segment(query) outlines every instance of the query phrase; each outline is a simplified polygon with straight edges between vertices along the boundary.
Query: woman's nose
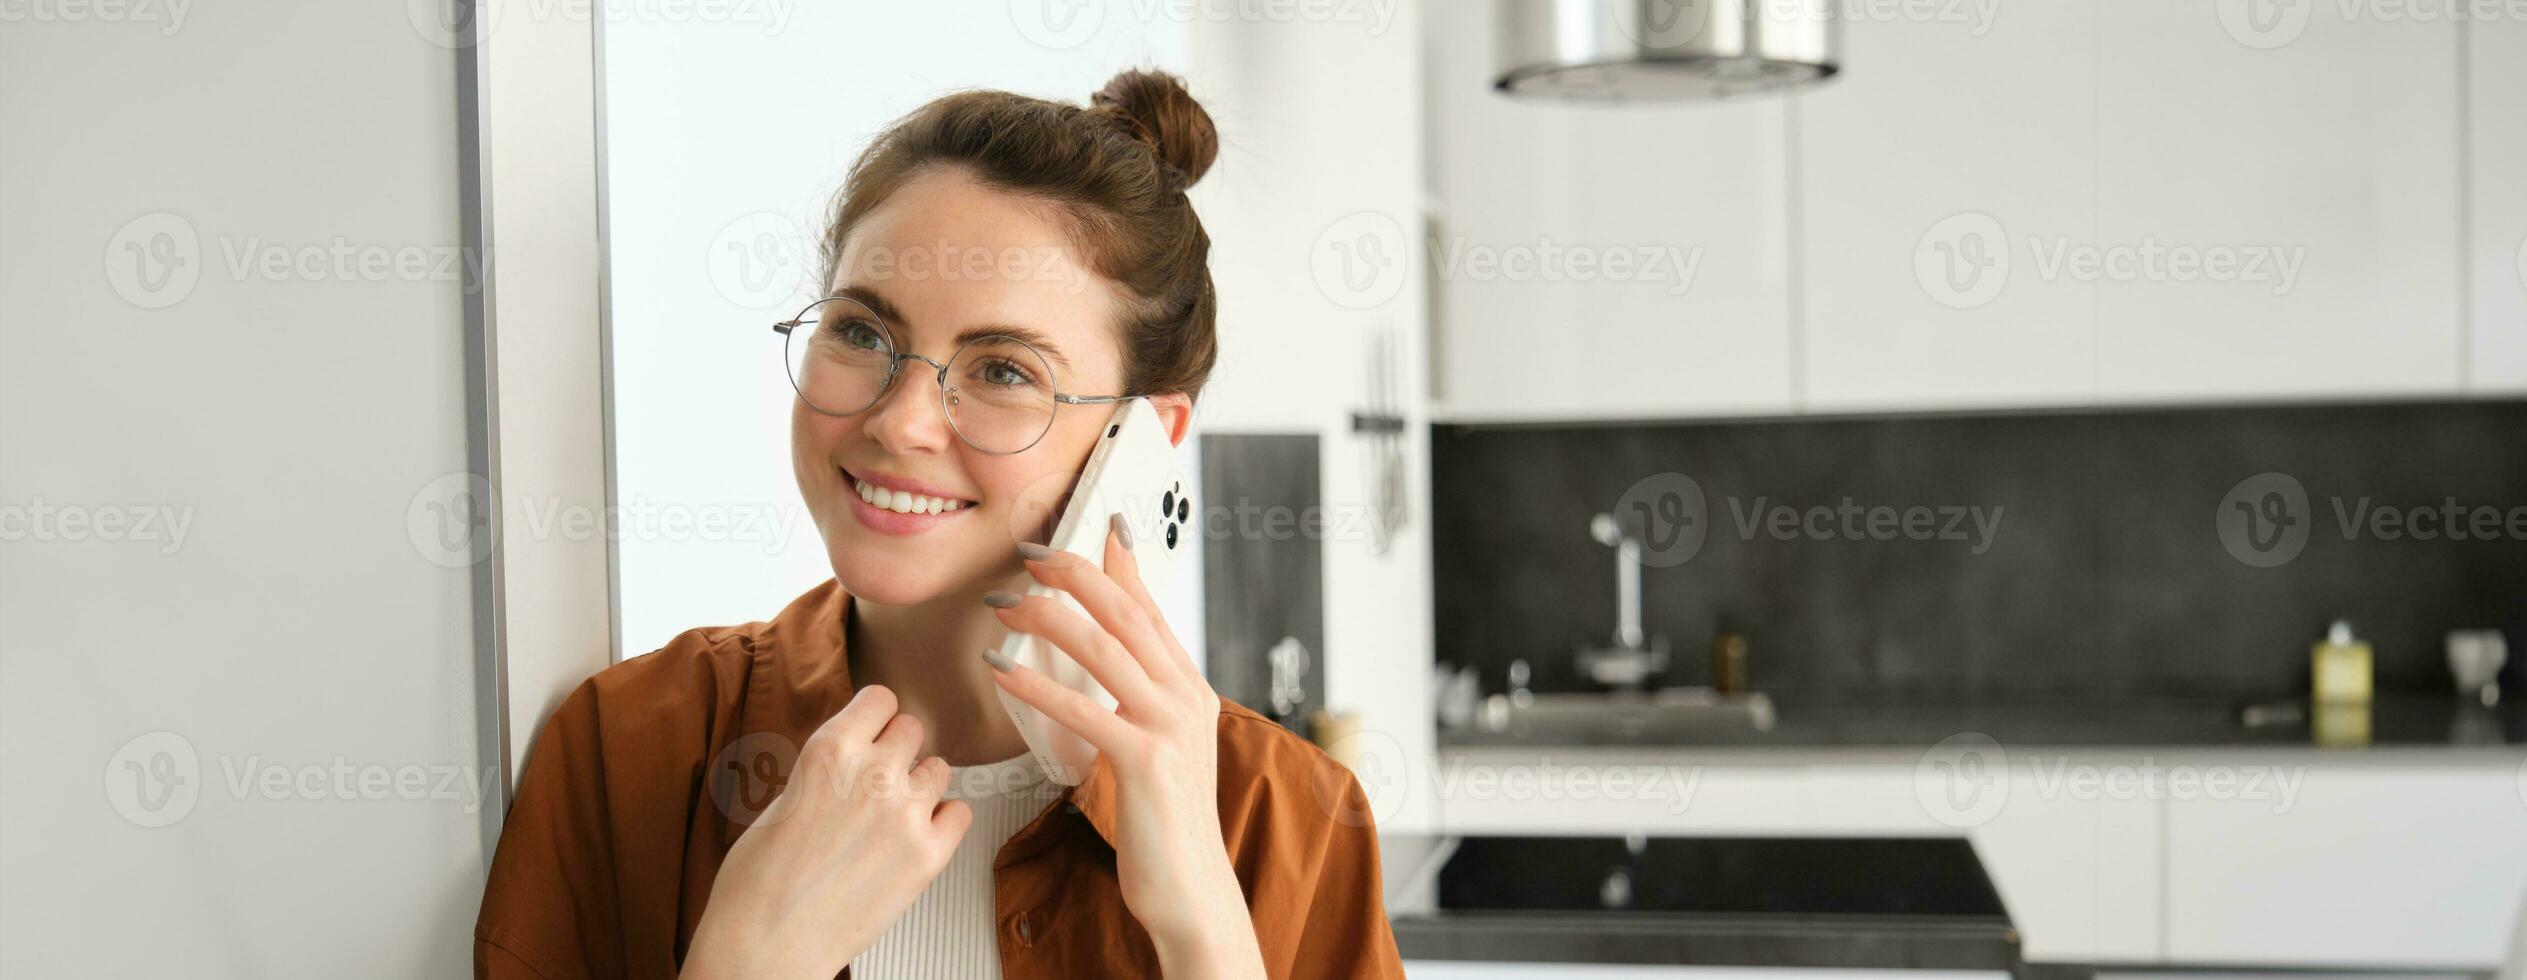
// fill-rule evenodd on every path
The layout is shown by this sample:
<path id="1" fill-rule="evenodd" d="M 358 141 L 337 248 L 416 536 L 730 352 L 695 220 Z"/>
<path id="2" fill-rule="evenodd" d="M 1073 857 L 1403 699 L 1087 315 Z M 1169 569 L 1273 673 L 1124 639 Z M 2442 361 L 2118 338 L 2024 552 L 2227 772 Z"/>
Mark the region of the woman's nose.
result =
<path id="1" fill-rule="evenodd" d="M 941 452 L 950 448 L 955 436 L 943 408 L 936 368 L 917 358 L 904 361 L 886 390 L 864 416 L 864 431 L 888 451 L 896 453 Z"/>

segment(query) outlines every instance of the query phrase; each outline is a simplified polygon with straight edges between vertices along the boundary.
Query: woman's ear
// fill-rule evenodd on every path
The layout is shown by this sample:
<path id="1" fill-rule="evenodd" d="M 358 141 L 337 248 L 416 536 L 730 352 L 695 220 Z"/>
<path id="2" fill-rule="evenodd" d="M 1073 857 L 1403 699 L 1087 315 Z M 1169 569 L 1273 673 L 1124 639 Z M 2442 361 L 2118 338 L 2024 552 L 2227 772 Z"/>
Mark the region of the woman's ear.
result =
<path id="1" fill-rule="evenodd" d="M 1171 445 L 1181 446 L 1184 440 L 1189 433 L 1192 419 L 1192 401 L 1187 395 L 1180 393 L 1149 396 L 1148 400 L 1166 427 Z"/>

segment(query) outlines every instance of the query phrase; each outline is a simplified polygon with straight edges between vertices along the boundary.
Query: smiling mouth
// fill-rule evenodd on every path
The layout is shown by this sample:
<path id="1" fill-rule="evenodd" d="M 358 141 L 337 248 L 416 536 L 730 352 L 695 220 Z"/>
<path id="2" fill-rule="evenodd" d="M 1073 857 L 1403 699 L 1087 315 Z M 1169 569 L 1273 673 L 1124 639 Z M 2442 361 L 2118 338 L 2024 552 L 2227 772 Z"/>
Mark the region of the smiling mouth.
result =
<path id="1" fill-rule="evenodd" d="M 925 515 L 950 513 L 969 506 L 974 502 L 962 499 L 929 495 L 884 487 L 850 473 L 846 470 L 844 474 L 851 482 L 854 490 L 864 502 L 877 509 L 902 514 Z"/>

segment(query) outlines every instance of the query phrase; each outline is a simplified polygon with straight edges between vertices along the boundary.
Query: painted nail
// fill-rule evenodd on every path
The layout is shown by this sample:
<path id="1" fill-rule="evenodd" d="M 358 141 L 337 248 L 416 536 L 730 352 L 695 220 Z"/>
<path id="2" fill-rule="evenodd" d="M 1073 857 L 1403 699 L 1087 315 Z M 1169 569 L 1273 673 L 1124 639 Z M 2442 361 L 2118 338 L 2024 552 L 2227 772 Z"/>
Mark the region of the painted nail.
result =
<path id="1" fill-rule="evenodd" d="M 995 670 L 1004 673 L 1013 672 L 1016 668 L 1015 663 L 994 649 L 987 649 L 982 652 L 983 659 Z"/>
<path id="2" fill-rule="evenodd" d="M 1128 551 L 1132 546 L 1132 536 L 1129 524 L 1122 513 L 1117 512 L 1111 516 L 1110 525 L 1115 536 L 1123 548 Z"/>
<path id="3" fill-rule="evenodd" d="M 1017 550 L 1023 558 L 1029 561 L 1041 561 L 1049 558 L 1054 554 L 1053 550 L 1046 546 L 1030 542 L 1021 541 L 1017 545 Z"/>
<path id="4" fill-rule="evenodd" d="M 983 597 L 983 603 L 987 606 L 998 609 L 1007 609 L 1017 607 L 1020 603 L 1021 597 L 1017 594 L 1001 591 L 987 591 Z"/>

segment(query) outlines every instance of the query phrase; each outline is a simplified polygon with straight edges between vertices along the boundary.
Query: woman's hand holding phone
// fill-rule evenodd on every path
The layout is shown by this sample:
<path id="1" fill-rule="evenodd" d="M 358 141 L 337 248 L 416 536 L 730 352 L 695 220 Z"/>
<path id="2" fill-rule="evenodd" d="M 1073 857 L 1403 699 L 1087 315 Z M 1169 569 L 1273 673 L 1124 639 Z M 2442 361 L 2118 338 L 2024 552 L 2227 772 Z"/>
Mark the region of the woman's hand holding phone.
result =
<path id="1" fill-rule="evenodd" d="M 1217 770 L 1219 698 L 1172 632 L 1140 579 L 1126 526 L 1118 516 L 1110 525 L 1102 569 L 1073 554 L 1030 545 L 1020 547 L 1028 572 L 1039 582 L 1067 593 L 1090 617 L 1045 597 L 996 593 L 988 600 L 1008 628 L 1050 641 L 1093 675 L 1118 702 L 1114 710 L 1025 666 L 995 662 L 994 680 L 1015 697 L 1039 710 L 1093 744 L 1115 773 L 1118 807 L 1117 871 L 1124 902 L 1152 937 L 1167 977 L 1263 977 L 1265 970 L 1241 887 L 1228 860 L 1218 813 Z"/>
<path id="2" fill-rule="evenodd" d="M 893 692 L 871 684 L 817 730 L 802 747 L 785 790 L 738 839 L 726 856 L 681 971 L 684 978 L 834 977 L 853 957 L 870 947 L 941 872 L 972 822 L 971 809 L 962 801 L 942 799 L 951 771 L 936 755 L 913 762 L 924 736 L 920 721 L 900 712 Z"/>

